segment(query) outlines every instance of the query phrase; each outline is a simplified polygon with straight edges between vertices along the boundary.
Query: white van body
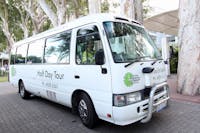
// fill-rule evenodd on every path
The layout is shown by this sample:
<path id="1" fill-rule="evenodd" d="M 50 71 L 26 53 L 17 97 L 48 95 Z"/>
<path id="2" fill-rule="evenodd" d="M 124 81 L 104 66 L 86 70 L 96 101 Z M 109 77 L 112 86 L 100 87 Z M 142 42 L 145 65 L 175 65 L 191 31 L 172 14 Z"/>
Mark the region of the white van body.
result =
<path id="1" fill-rule="evenodd" d="M 73 109 L 73 98 L 74 94 L 80 91 L 87 94 L 91 100 L 96 114 L 100 119 L 119 125 L 125 125 L 133 123 L 137 121 L 146 122 L 150 120 L 153 112 L 158 111 L 167 106 L 167 101 L 169 98 L 166 73 L 164 61 L 162 59 L 146 57 L 135 60 L 130 64 L 132 60 L 124 62 L 116 62 L 114 61 L 110 43 L 112 42 L 108 38 L 108 31 L 105 30 L 105 22 L 110 22 L 106 25 L 112 25 L 120 23 L 119 28 L 125 27 L 120 25 L 127 24 L 129 28 L 132 25 L 139 28 L 139 30 L 144 28 L 139 23 L 120 17 L 116 17 L 115 15 L 105 14 L 97 14 L 89 16 L 83 17 L 74 21 L 61 26 L 39 34 L 16 43 L 14 46 L 12 54 L 15 55 L 15 62 L 10 64 L 10 83 L 19 88 L 19 83 L 23 82 L 25 89 L 30 93 L 67 106 Z M 55 35 L 66 31 L 70 29 L 70 36 L 71 36 L 69 48 L 69 63 L 46 63 L 46 58 L 44 55 L 46 51 L 42 51 L 41 63 L 32 63 L 28 61 L 28 52 L 26 52 L 23 63 L 16 63 L 19 54 L 15 51 L 22 45 L 28 45 L 32 42 L 38 40 L 44 45 L 48 42 L 47 38 L 57 36 Z M 86 64 L 82 65 L 78 63 L 77 54 L 77 38 L 79 29 L 84 29 L 91 26 L 94 26 L 98 28 L 101 43 L 104 54 L 104 63 L 100 65 L 92 64 Z M 116 36 L 115 42 L 119 41 L 118 40 L 121 36 Z M 116 48 L 117 53 L 121 48 Z M 121 39 L 122 43 L 126 39 Z M 29 48 L 31 46 L 27 46 L 27 50 Z M 152 47 L 149 48 L 153 51 Z M 131 51 L 130 47 L 128 50 Z"/>

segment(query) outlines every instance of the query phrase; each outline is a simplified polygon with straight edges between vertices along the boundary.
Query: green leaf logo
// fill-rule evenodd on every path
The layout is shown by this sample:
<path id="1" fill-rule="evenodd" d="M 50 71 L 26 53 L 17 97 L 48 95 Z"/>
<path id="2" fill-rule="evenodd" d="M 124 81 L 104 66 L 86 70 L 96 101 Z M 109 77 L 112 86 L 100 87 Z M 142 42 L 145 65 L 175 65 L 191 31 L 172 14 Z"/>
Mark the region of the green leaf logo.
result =
<path id="1" fill-rule="evenodd" d="M 125 74 L 124 79 L 124 83 L 127 87 L 131 87 L 133 84 L 133 79 L 132 81 L 133 77 L 132 73 L 129 72 Z"/>
<path id="2" fill-rule="evenodd" d="M 16 75 L 16 70 L 13 65 L 11 68 L 11 75 L 12 77 Z"/>

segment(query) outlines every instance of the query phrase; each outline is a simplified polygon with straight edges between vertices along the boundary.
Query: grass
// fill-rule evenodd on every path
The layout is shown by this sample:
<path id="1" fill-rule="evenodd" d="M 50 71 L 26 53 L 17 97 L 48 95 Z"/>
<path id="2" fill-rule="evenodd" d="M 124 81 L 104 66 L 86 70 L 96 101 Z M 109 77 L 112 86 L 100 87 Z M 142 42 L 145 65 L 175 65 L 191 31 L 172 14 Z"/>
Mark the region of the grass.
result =
<path id="1" fill-rule="evenodd" d="M 8 76 L 0 76 L 0 82 L 8 82 Z"/>

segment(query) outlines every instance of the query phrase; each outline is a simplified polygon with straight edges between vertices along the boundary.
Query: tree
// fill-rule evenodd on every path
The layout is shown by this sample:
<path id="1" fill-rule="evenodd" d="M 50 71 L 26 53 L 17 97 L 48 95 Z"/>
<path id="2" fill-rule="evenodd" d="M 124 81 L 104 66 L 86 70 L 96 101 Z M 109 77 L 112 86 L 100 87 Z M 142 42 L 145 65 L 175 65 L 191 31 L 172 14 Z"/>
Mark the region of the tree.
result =
<path id="1" fill-rule="evenodd" d="M 7 46 L 7 41 L 5 36 L 4 35 L 3 31 L 0 29 L 0 52 L 2 52 L 6 50 Z"/>
<path id="2" fill-rule="evenodd" d="M 68 9 L 69 9 L 67 13 L 70 18 L 71 15 L 72 17 L 74 13 L 75 15 L 74 14 L 75 18 L 79 18 L 78 17 L 86 15 L 88 12 L 88 8 L 87 4 L 88 6 L 88 1 L 86 0 L 70 0 L 73 2 L 68 1 Z"/>
<path id="3" fill-rule="evenodd" d="M 36 34 L 43 31 L 43 28 L 46 21 L 47 23 L 47 17 L 46 15 L 40 7 L 38 3 L 36 1 L 28 0 L 20 0 L 19 5 L 15 4 L 15 5 L 18 9 L 20 13 L 21 18 L 23 27 L 26 29 L 29 24 L 30 26 L 28 17 L 32 18 L 31 19 L 32 24 L 33 28 L 33 34 Z M 24 33 L 26 32 L 24 29 Z M 25 12 L 25 13 L 23 12 L 24 10 Z"/>
<path id="4" fill-rule="evenodd" d="M 109 10 L 109 5 L 110 7 L 108 0 L 104 0 L 102 1 L 101 2 L 101 12 L 104 13 L 108 12 Z"/>
<path id="5" fill-rule="evenodd" d="M 22 0 L 4 0 L 0 1 L 0 25 L 4 36 L 0 36 L 2 37 L 6 37 L 7 41 L 3 41 L 1 49 L 5 49 L 4 48 L 5 45 L 9 46 L 7 48 L 10 50 L 15 41 L 21 40 L 21 39 L 29 37 L 31 34 L 36 33 L 43 31 L 43 29 L 46 29 L 46 24 L 47 26 L 48 22 L 44 23 L 44 20 L 47 20 L 47 16 L 45 19 L 44 15 L 45 15 L 43 11 L 42 11 L 38 9 L 42 9 L 38 6 L 38 3 L 34 1 Z"/>
<path id="6" fill-rule="evenodd" d="M 11 3 L 15 6 L 15 7 L 20 16 L 20 23 L 19 21 L 18 26 L 22 29 L 23 33 L 23 38 L 27 38 L 29 35 L 29 28 L 28 27 L 30 18 L 28 14 L 22 7 L 21 1 L 17 1 L 17 0 Z"/>
<path id="7" fill-rule="evenodd" d="M 128 18 L 135 19 L 135 13 L 134 0 L 121 0 L 120 7 L 121 5 L 121 15 L 128 17 Z"/>
<path id="8" fill-rule="evenodd" d="M 200 71 L 200 9 L 200 1 L 198 0 L 194 0 L 190 1 L 186 0 L 180 0 L 179 7 L 179 18 L 180 22 L 179 35 L 179 47 L 180 51 L 179 53 L 178 74 L 178 92 L 182 94 L 191 95 L 195 95 L 200 94 L 200 77 L 199 79 Z"/>
<path id="9" fill-rule="evenodd" d="M 142 23 L 143 23 L 143 8 L 142 4 L 143 0 L 121 0 L 121 14 L 126 16 L 127 17 L 138 21 Z"/>
<path id="10" fill-rule="evenodd" d="M 143 5 L 142 9 L 143 7 L 143 17 L 144 19 L 150 17 L 149 11 L 150 12 L 154 9 L 150 6 L 149 5 L 149 0 L 142 0 Z"/>
<path id="11" fill-rule="evenodd" d="M 5 0 L 1 0 L 3 1 L 0 1 L 0 20 L 1 18 L 0 26 L 4 34 L 8 41 L 8 44 L 9 52 L 14 43 L 15 42 L 13 36 L 11 31 L 10 33 L 9 21 L 8 23 L 9 19 L 8 6 L 8 5 Z"/>
<path id="12" fill-rule="evenodd" d="M 143 23 L 143 4 L 142 6 L 143 1 L 141 0 L 135 0 L 135 5 L 134 3 L 135 11 L 135 19 L 141 23 Z"/>
<path id="13" fill-rule="evenodd" d="M 59 25 L 64 24 L 66 21 L 66 17 L 67 5 L 67 1 L 65 0 L 48 0 L 50 1 L 42 0 L 38 0 L 38 2 L 41 7 L 48 17 L 53 25 L 55 27 Z"/>
<path id="14" fill-rule="evenodd" d="M 88 2 L 89 14 L 100 13 L 101 11 L 101 1 L 99 0 L 88 0 Z"/>

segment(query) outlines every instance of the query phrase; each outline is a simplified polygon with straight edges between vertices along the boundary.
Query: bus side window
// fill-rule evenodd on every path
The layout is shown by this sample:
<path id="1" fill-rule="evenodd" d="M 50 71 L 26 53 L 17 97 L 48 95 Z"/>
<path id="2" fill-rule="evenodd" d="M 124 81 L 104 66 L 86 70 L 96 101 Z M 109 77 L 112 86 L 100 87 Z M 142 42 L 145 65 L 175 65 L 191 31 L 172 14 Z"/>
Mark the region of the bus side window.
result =
<path id="1" fill-rule="evenodd" d="M 15 64 L 16 54 L 16 48 L 14 48 L 11 50 L 10 63 L 11 65 Z"/>
<path id="2" fill-rule="evenodd" d="M 17 48 L 16 61 L 15 63 L 18 64 L 24 64 L 26 62 L 26 58 L 28 45 L 26 44 L 24 44 L 22 45 Z"/>
<path id="3" fill-rule="evenodd" d="M 30 44 L 29 45 L 27 59 L 27 64 L 38 63 L 42 63 L 44 45 L 44 40 L 37 40 L 35 41 Z"/>
<path id="4" fill-rule="evenodd" d="M 95 25 L 91 26 L 87 26 L 89 27 L 79 29 L 77 33 L 76 48 L 76 63 L 78 64 L 95 65 L 95 56 L 97 52 L 98 51 L 102 51 L 103 49 L 102 42 L 100 38 L 99 32 L 97 26 L 93 26 Z"/>
<path id="5" fill-rule="evenodd" d="M 70 63 L 69 58 L 70 60 L 70 47 L 71 35 L 71 31 L 64 31 L 66 32 L 59 33 L 49 38 L 47 38 L 45 46 L 45 52 L 44 59 L 44 63 L 59 63 L 57 64 L 63 63 L 68 64 Z"/>

